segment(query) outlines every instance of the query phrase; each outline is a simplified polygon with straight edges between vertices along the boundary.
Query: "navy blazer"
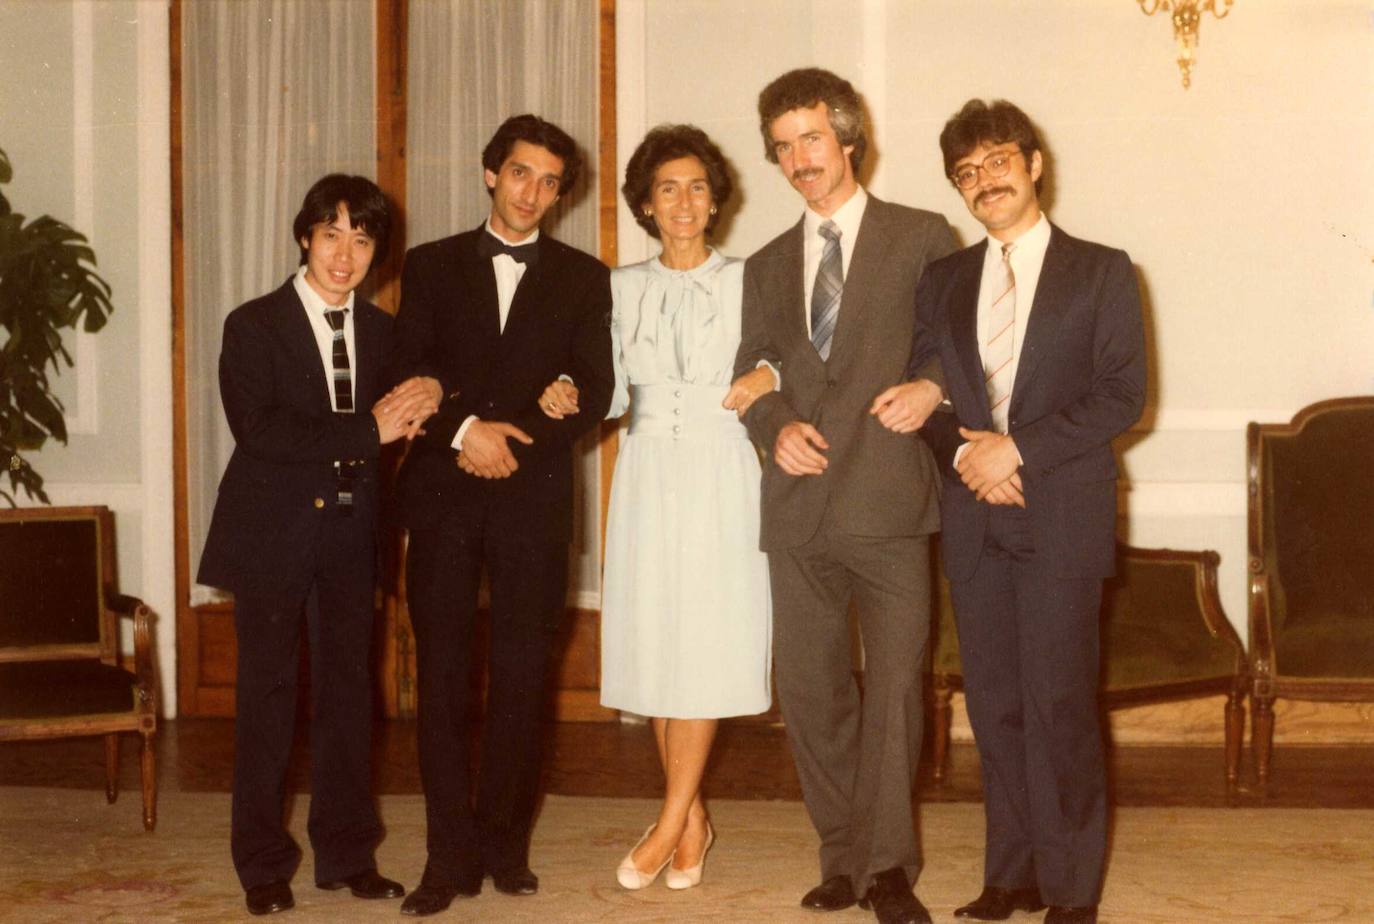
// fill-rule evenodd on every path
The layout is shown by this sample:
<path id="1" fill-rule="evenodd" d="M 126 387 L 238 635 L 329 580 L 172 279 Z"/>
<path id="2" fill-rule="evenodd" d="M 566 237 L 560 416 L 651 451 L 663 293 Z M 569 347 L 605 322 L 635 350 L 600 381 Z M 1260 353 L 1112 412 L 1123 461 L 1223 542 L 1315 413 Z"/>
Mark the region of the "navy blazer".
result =
<path id="1" fill-rule="evenodd" d="M 290 277 L 279 289 L 239 306 L 226 318 L 219 367 L 221 398 L 236 444 L 221 484 L 197 579 L 200 583 L 235 590 L 303 591 L 308 585 L 320 532 L 327 524 L 361 531 L 375 537 L 379 501 L 377 465 L 381 442 L 370 408 L 385 393 L 384 364 L 390 347 L 392 319 L 385 311 L 357 297 L 354 302 L 355 355 L 352 364 L 356 414 L 337 414 L 331 407 L 332 371 L 326 370 L 305 309 Z M 337 490 L 335 462 L 354 462 L 353 515 L 347 519 L 336 516 Z"/>
<path id="2" fill-rule="evenodd" d="M 425 434 L 414 442 L 398 476 L 397 509 L 405 528 L 433 527 L 456 517 L 551 540 L 569 541 L 573 526 L 573 466 L 571 444 L 605 417 L 614 385 L 609 326 L 611 302 L 608 269 L 595 258 L 541 233 L 538 260 L 528 266 L 515 292 L 504 329 L 500 325 L 497 289 L 491 259 L 477 254 L 482 227 L 413 248 L 406 256 L 390 380 L 395 383 L 416 374 L 438 378 L 445 393 L 438 412 L 425 423 Z M 509 478 L 488 480 L 466 474 L 458 466 L 452 440 L 468 415 L 514 424 L 534 439 L 533 445 L 507 440 L 520 468 Z M 545 415 L 536 402 L 547 385 L 563 374 L 571 376 L 579 390 L 579 413 L 558 421 Z"/>
<path id="3" fill-rule="evenodd" d="M 1009 432 L 1021 454 L 1023 490 L 1036 547 L 1059 575 L 1077 577 L 1105 577 L 1113 574 L 1117 468 L 1110 441 L 1140 418 L 1145 400 L 1146 367 L 1138 284 L 1127 253 L 1072 237 L 1053 226 L 1021 351 L 1009 409 Z M 954 452 L 963 441 L 957 428 L 993 429 L 976 334 L 978 297 L 987 240 L 932 264 L 918 286 L 916 335 L 908 368 L 909 376 L 938 355 L 953 412 L 936 412 L 922 431 L 934 451 L 944 485 L 941 503 L 946 574 L 952 581 L 971 577 L 981 554 L 990 505 L 977 501 L 953 467 Z"/>

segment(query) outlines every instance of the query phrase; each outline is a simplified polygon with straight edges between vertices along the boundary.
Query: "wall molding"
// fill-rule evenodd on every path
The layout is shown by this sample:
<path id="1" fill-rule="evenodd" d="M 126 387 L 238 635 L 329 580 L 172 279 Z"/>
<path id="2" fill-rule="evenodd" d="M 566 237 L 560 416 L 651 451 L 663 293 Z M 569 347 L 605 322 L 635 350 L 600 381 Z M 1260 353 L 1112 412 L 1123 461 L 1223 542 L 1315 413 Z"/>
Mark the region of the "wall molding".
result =
<path id="1" fill-rule="evenodd" d="M 94 61 L 94 0 L 72 0 L 72 39 L 73 223 L 76 230 L 85 235 L 95 250 L 95 186 Z M 78 329 L 72 338 L 76 389 L 75 414 L 65 414 L 68 435 L 93 435 L 99 432 L 97 389 L 100 378 L 100 355 L 94 335 Z"/>
<path id="2" fill-rule="evenodd" d="M 1250 408 L 1209 408 L 1205 409 L 1150 407 L 1145 412 L 1141 420 L 1131 427 L 1130 433 L 1245 431 L 1249 422 L 1289 422 L 1298 409 Z"/>

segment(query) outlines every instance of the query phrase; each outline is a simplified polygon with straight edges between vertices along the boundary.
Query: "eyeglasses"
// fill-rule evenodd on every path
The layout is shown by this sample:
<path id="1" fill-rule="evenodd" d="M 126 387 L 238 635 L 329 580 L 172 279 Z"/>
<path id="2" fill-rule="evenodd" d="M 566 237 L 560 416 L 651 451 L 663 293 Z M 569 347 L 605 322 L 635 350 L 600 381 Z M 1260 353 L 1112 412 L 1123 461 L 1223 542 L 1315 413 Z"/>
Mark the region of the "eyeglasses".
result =
<path id="1" fill-rule="evenodd" d="M 970 189 L 977 184 L 980 170 L 993 178 L 1005 176 L 1009 171 L 1012 158 L 1024 152 L 1017 150 L 990 153 L 980 164 L 964 164 L 949 176 L 957 187 L 965 190 Z"/>

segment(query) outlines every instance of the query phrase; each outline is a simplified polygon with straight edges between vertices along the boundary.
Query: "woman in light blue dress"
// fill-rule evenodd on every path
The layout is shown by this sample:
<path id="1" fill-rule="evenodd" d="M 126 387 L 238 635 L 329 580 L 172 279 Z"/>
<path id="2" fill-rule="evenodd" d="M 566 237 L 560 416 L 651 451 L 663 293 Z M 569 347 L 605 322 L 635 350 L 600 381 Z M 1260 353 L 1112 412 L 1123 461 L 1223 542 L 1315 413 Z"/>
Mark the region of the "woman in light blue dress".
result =
<path id="1" fill-rule="evenodd" d="M 668 888 L 684 889 L 700 883 L 705 853 L 714 839 L 699 788 L 719 718 L 765 712 L 770 706 L 771 611 L 766 558 L 758 548 L 760 463 L 737 414 L 775 383 L 771 371 L 761 368 L 730 388 L 740 333 L 743 263 L 707 247 L 706 239 L 732 189 L 724 159 L 703 131 L 691 126 L 661 126 L 649 132 L 629 161 L 623 193 L 640 226 L 664 244 L 660 256 L 612 272 L 612 332 L 617 388 L 608 417 L 630 412 L 629 431 L 617 457 L 608 516 L 602 608 L 602 704 L 651 718 L 666 779 L 665 798 L 657 819 L 618 867 L 617 880 L 627 889 L 643 889 L 666 868 Z M 551 416 L 576 411 L 574 387 L 555 382 L 540 400 Z"/>

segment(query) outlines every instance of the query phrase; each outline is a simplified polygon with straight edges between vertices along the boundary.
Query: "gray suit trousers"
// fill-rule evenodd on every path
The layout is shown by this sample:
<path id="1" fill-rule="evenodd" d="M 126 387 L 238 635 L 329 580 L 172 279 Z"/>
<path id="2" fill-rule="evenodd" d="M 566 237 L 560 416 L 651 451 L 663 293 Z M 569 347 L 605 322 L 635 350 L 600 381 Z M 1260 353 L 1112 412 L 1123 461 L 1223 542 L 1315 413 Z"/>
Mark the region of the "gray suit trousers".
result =
<path id="1" fill-rule="evenodd" d="M 778 693 L 808 812 L 820 838 L 821 879 L 847 874 L 859 896 L 865 894 L 875 873 L 900 866 L 914 883 L 922 863 L 914 825 L 912 792 L 922 739 L 923 709 L 922 674 L 929 634 L 930 568 L 927 536 L 867 537 L 848 535 L 835 528 L 828 512 L 816 534 L 802 546 L 769 552 L 774 609 L 774 651 Z M 864 688 L 862 698 L 853 673 L 848 614 L 851 598 L 856 605 L 864 652 Z"/>

